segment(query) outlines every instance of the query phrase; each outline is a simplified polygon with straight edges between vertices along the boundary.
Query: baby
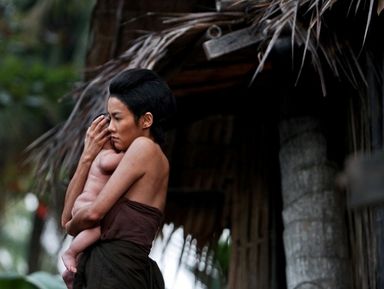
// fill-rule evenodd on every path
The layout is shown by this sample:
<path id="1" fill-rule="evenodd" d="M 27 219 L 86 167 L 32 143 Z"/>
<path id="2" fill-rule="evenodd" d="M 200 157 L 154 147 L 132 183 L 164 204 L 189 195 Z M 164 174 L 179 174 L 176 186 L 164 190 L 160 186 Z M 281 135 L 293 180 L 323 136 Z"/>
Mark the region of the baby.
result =
<path id="1" fill-rule="evenodd" d="M 114 149 L 108 140 L 93 162 L 90 168 L 83 192 L 76 198 L 71 212 L 72 216 L 75 214 L 78 209 L 84 207 L 94 200 L 103 187 L 107 182 L 113 172 L 116 168 L 123 156 L 122 152 L 118 152 Z M 69 247 L 62 256 L 63 262 L 67 270 L 63 275 L 64 282 L 65 280 L 69 289 L 70 287 L 66 280 L 69 276 L 76 272 L 77 258 L 80 253 L 100 238 L 100 227 L 98 226 L 81 232 L 73 239 Z M 69 221 L 71 217 L 67 217 Z"/>

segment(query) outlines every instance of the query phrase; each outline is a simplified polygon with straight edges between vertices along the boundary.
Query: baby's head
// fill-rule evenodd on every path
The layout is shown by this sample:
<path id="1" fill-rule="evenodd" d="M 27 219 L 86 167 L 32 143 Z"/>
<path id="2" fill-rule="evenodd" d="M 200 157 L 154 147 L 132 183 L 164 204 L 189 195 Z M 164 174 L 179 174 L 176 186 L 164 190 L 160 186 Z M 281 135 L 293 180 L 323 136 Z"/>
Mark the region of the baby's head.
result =
<path id="1" fill-rule="evenodd" d="M 113 149 L 114 148 L 109 138 L 105 143 L 102 149 Z"/>

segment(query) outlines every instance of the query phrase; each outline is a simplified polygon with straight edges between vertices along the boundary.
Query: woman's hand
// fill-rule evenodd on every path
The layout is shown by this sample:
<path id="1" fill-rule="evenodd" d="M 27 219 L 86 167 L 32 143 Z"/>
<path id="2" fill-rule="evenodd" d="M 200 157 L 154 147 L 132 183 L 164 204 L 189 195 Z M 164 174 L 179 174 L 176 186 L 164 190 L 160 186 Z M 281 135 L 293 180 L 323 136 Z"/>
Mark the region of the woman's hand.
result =
<path id="1" fill-rule="evenodd" d="M 95 119 L 87 130 L 86 135 L 84 142 L 84 147 L 82 157 L 82 159 L 87 160 L 93 161 L 104 145 L 109 139 L 109 134 L 108 125 L 109 121 L 108 117 L 104 116 L 105 115 L 101 115 Z"/>
<path id="2" fill-rule="evenodd" d="M 64 227 L 66 231 L 69 235 L 75 236 L 80 232 L 86 229 L 99 225 L 100 219 L 102 219 L 98 217 L 94 214 L 92 215 L 90 210 L 89 210 L 91 205 L 87 205 L 82 208 L 79 209 L 73 217 L 72 219 L 67 222 L 64 226 Z"/>
<path id="3" fill-rule="evenodd" d="M 71 231 L 71 220 L 69 221 L 63 226 L 65 230 L 67 233 L 68 234 L 72 236 L 76 235 Z"/>

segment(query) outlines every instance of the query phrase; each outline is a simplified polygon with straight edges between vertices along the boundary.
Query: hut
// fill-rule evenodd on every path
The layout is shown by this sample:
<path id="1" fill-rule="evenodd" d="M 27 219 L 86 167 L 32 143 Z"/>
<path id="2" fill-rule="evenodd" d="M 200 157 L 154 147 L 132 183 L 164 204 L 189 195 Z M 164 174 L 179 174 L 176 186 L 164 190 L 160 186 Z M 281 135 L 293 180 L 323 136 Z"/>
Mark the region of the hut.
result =
<path id="1" fill-rule="evenodd" d="M 86 124 L 104 108 L 107 82 L 118 72 L 133 67 L 145 67 L 155 70 L 166 79 L 177 99 L 178 113 L 168 133 L 166 151 L 171 161 L 171 174 L 166 216 L 166 221 L 184 229 L 186 240 L 196 243 L 200 251 L 207 247 L 213 250 L 224 228 L 230 229 L 231 251 L 228 269 L 225 273 L 225 286 L 232 289 L 365 288 L 383 288 L 383 236 L 380 227 L 383 221 L 383 209 L 377 202 L 353 205 L 349 201 L 350 174 L 345 173 L 345 161 L 349 156 L 383 149 L 383 48 L 378 39 L 383 28 L 382 1 L 305 0 L 235 1 L 230 0 L 148 1 L 97 0 L 93 11 L 83 84 L 69 93 L 77 102 L 67 121 L 48 132 L 31 145 L 30 151 L 37 168 L 36 189 L 46 193 L 54 191 L 57 205 L 62 204 L 64 192 L 57 189 L 67 182 L 79 156 Z"/>

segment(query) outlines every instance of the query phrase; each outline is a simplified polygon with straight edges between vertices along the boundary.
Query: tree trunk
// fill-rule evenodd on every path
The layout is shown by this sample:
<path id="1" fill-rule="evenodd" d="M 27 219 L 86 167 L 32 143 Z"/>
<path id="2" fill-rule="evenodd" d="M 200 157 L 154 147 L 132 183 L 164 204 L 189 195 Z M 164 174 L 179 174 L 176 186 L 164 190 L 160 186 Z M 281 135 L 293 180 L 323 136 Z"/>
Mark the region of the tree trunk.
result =
<path id="1" fill-rule="evenodd" d="M 31 236 L 29 242 L 28 254 L 27 258 L 28 266 L 28 273 L 32 273 L 39 270 L 41 266 L 40 267 L 42 251 L 41 241 L 41 237 L 44 227 L 47 212 L 47 208 L 44 204 L 40 202 L 38 207 L 34 214 L 32 231 Z"/>
<path id="2" fill-rule="evenodd" d="M 281 122 L 280 128 L 280 151 L 279 155 L 281 171 L 283 202 L 284 244 L 286 256 L 287 289 L 315 289 L 320 288 L 339 289 L 350 288 L 348 248 L 345 226 L 344 204 L 341 197 L 335 189 L 334 184 L 336 173 L 336 167 L 327 160 L 327 146 L 325 138 L 320 129 L 319 123 L 311 118 L 295 118 Z"/>

